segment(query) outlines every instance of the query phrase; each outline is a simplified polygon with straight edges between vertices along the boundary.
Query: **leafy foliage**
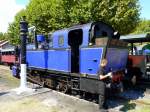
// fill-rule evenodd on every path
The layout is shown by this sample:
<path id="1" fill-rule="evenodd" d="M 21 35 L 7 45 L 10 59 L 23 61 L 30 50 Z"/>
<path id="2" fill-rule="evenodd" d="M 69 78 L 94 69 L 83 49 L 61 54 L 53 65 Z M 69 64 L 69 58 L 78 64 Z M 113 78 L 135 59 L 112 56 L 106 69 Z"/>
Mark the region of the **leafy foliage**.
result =
<path id="1" fill-rule="evenodd" d="M 13 23 L 9 24 L 8 33 L 7 31 L 8 35 L 8 39 L 11 41 L 9 42 L 15 45 L 16 45 L 20 43 L 20 31 L 19 33 L 20 29 L 19 26 L 20 28 L 20 21 L 22 17 L 26 15 L 26 14 L 25 10 L 21 10 L 20 12 L 16 14 L 15 19 L 15 21 Z"/>
<path id="2" fill-rule="evenodd" d="M 3 40 L 4 37 L 2 32 L 0 32 L 0 40 Z"/>
<path id="3" fill-rule="evenodd" d="M 66 26 L 65 21 L 64 23 L 66 16 L 64 15 L 66 15 L 62 6 L 60 5 L 62 5 L 62 1 L 58 0 L 37 0 L 39 1 L 35 0 L 31 0 L 28 6 L 27 7 L 26 11 L 27 13 L 27 19 L 30 24 L 28 25 L 32 26 L 33 25 L 37 27 L 38 34 L 39 33 L 48 33 L 57 29 L 60 29 L 65 27 Z"/>
<path id="4" fill-rule="evenodd" d="M 123 1 L 117 0 L 30 0 L 30 2 L 26 8 L 26 10 L 23 10 L 18 13 L 15 18 L 14 23 L 10 24 L 8 32 L 10 36 L 11 40 L 11 42 L 15 43 L 19 43 L 19 24 L 20 18 L 22 15 L 26 15 L 29 26 L 35 25 L 37 28 L 38 33 L 46 34 L 49 32 L 53 31 L 67 27 L 77 24 L 87 23 L 93 21 L 103 21 L 110 24 L 122 34 L 126 34 L 132 32 L 139 20 L 139 11 L 140 9 L 138 4 L 138 0 L 121 0 Z"/>
<path id="5" fill-rule="evenodd" d="M 146 33 L 150 33 L 150 20 L 141 20 L 136 28 L 133 33 L 135 34 Z"/>
<path id="6" fill-rule="evenodd" d="M 7 40 L 7 35 L 8 37 L 7 33 L 4 33 L 0 32 L 0 40 Z"/>
<path id="7" fill-rule="evenodd" d="M 139 10 L 138 0 L 106 0 L 107 1 L 101 0 L 94 0 L 92 7 L 92 12 L 93 10 L 92 16 L 96 21 L 101 20 L 106 22 L 107 23 L 111 24 L 117 30 L 122 34 L 127 34 L 131 32 L 135 28 L 137 23 L 138 23 L 139 19 Z"/>

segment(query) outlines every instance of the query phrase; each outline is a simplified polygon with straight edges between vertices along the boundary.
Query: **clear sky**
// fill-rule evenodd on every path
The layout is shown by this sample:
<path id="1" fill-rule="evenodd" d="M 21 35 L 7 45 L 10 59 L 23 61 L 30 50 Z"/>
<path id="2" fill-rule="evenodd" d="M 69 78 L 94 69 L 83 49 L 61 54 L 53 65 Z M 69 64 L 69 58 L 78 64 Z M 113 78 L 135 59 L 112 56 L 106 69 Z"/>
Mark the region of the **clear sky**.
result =
<path id="1" fill-rule="evenodd" d="M 141 12 L 141 18 L 149 19 L 150 21 L 150 0 L 138 0 L 140 1 L 141 9 L 142 7 Z"/>
<path id="2" fill-rule="evenodd" d="M 21 9 L 26 8 L 24 7 L 28 4 L 30 0 L 3 0 L 3 1 L 1 0 L 0 5 L 0 32 L 6 32 L 9 24 L 10 23 L 14 20 L 14 17 L 18 11 L 19 12 Z M 140 1 L 141 9 L 141 16 L 139 17 L 143 18 L 148 19 L 150 20 L 150 0 L 138 0 Z"/>
<path id="3" fill-rule="evenodd" d="M 16 0 L 16 3 L 19 4 L 24 5 L 28 4 L 29 0 Z"/>
<path id="4" fill-rule="evenodd" d="M 13 22 L 14 18 L 14 17 L 18 11 L 19 12 L 21 9 L 25 8 L 26 3 L 27 4 L 29 0 L 1 0 L 0 3 L 0 32 L 7 32 L 7 30 L 9 23 Z"/>

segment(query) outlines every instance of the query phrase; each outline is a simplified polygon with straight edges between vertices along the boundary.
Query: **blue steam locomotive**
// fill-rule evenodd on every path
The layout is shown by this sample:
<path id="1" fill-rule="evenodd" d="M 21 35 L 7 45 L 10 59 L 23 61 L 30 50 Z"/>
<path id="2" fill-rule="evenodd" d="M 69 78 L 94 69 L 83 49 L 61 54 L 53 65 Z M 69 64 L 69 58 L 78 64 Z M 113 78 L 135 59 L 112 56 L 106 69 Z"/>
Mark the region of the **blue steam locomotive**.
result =
<path id="1" fill-rule="evenodd" d="M 37 35 L 38 48 L 32 47 L 27 48 L 26 56 L 27 62 L 28 79 L 33 82 L 41 84 L 60 91 L 66 93 L 70 91 L 75 94 L 83 94 L 87 93 L 96 94 L 100 94 L 100 88 L 101 81 L 99 77 L 98 71 L 102 71 L 100 65 L 102 59 L 107 59 L 108 63 L 106 67 L 106 71 L 109 72 L 111 71 L 113 74 L 113 78 L 108 82 L 116 85 L 120 83 L 123 76 L 126 65 L 128 54 L 127 43 L 119 40 L 120 36 L 112 27 L 105 23 L 101 22 L 94 22 L 86 24 L 78 25 L 68 28 L 56 31 L 50 34 L 48 37 L 49 42 L 47 42 L 43 35 Z"/>

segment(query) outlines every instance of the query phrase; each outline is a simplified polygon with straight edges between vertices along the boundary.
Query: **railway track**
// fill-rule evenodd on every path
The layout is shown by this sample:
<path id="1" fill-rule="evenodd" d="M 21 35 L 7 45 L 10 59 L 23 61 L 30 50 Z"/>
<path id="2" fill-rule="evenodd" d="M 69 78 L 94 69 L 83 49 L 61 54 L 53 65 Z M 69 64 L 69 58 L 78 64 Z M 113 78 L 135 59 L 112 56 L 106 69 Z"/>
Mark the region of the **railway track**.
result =
<path id="1" fill-rule="evenodd" d="M 150 96 L 150 89 L 147 87 L 150 87 L 150 83 L 144 83 L 141 85 L 138 84 L 134 89 L 130 89 L 136 92 L 142 91 L 141 92 L 141 94 L 136 96 L 138 97 L 136 98 L 127 98 L 123 96 L 118 95 L 116 96 L 115 97 L 115 101 L 116 99 L 124 102 L 132 101 L 134 103 L 146 105 L 150 106 L 150 102 L 146 102 L 142 100 L 136 100 L 139 98 L 143 95 L 146 94 Z M 82 96 L 70 94 L 69 95 L 79 98 L 82 98 L 83 99 L 91 102 L 92 101 L 94 103 L 98 103 L 97 99 L 96 101 L 96 96 L 95 99 L 92 99 L 84 98 Z M 28 76 L 28 80 L 30 80 L 30 81 L 39 85 L 43 87 L 44 87 L 44 83 L 40 82 L 29 77 Z M 134 92 L 133 95 L 134 97 Z M 127 93 L 128 95 L 128 92 Z"/>

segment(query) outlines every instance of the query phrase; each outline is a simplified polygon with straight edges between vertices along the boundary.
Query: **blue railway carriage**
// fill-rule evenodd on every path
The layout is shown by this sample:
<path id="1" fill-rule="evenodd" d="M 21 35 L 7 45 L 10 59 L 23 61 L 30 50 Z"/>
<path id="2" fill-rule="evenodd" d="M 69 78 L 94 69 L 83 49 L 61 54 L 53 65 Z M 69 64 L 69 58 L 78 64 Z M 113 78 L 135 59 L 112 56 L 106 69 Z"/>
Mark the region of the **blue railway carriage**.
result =
<path id="1" fill-rule="evenodd" d="M 110 83 L 115 83 L 121 81 L 122 75 L 123 77 L 123 72 L 125 68 L 128 55 L 127 43 L 119 40 L 119 33 L 115 32 L 113 28 L 107 24 L 102 22 L 94 22 L 85 24 L 73 26 L 73 27 L 60 30 L 54 32 L 49 36 L 49 40 L 48 47 L 45 47 L 43 43 L 43 47 L 36 49 L 28 49 L 27 52 L 28 78 L 33 81 L 39 83 L 66 93 L 70 91 L 75 94 L 80 93 L 86 93 L 99 94 L 100 92 L 99 86 L 101 83 L 99 76 L 98 71 L 101 70 L 100 64 L 102 59 L 107 59 L 108 63 L 106 67 L 107 72 L 113 72 L 113 77 Z M 40 42 L 39 45 L 42 45 L 43 41 L 45 42 L 42 38 L 36 39 Z"/>

